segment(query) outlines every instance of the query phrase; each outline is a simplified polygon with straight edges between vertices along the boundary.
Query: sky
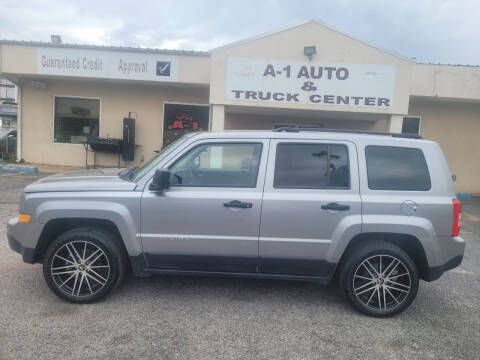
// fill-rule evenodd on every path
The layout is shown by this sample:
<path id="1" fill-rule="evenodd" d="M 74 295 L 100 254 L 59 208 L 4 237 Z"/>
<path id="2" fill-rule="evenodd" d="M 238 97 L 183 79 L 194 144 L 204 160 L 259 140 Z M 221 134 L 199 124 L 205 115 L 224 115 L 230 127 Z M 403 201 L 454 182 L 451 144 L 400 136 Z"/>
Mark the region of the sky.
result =
<path id="1" fill-rule="evenodd" d="M 25 0 L 0 0 L 0 39 L 39 41 L 50 41 L 50 34 L 60 34 L 64 43 L 71 43 L 193 50 L 209 50 L 229 43 L 287 27 L 312 18 L 318 19 L 340 30 L 372 44 L 408 57 L 414 57 L 420 62 L 480 65 L 480 0 L 254 0 L 219 1 L 209 0 L 188 1 L 184 0 L 141 0 L 137 1 L 109 0 L 45 0 L 41 1 Z"/>

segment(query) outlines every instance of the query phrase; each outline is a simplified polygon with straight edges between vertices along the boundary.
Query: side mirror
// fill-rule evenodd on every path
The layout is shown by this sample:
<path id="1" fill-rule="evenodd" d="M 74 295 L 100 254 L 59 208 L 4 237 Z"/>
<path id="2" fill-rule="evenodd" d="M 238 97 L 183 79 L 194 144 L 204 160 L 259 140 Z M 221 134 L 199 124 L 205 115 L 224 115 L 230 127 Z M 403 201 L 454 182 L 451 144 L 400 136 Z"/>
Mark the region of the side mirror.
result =
<path id="1" fill-rule="evenodd" d="M 152 181 L 150 184 L 149 189 L 153 191 L 160 191 L 164 190 L 169 189 L 170 171 L 167 169 L 157 169 L 155 173 Z"/>

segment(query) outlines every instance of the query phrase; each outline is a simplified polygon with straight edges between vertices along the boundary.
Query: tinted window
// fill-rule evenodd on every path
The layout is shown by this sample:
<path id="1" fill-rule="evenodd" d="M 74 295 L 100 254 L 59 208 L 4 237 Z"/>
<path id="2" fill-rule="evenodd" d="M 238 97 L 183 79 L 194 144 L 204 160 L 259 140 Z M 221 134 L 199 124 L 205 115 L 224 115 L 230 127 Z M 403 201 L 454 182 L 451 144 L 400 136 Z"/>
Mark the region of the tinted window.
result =
<path id="1" fill-rule="evenodd" d="M 419 134 L 420 128 L 420 117 L 405 117 L 403 118 L 402 129 L 402 133 Z"/>
<path id="2" fill-rule="evenodd" d="M 274 187 L 285 188 L 349 188 L 348 152 L 347 146 L 342 145 L 314 144 L 302 144 L 286 143 L 277 145 L 274 181 Z"/>
<path id="3" fill-rule="evenodd" d="M 171 175 L 170 182 L 172 186 L 215 187 L 255 187 L 260 159 L 262 145 L 257 143 L 249 143 L 247 144 L 235 143 L 229 144 L 206 144 L 198 146 L 191 150 L 178 161 L 170 168 Z"/>
<path id="4" fill-rule="evenodd" d="M 366 146 L 366 157 L 369 188 L 375 190 L 392 190 L 415 191 L 428 191 L 431 187 L 431 183 L 427 165 L 423 152 L 419 149 L 400 147 L 374 146 Z"/>

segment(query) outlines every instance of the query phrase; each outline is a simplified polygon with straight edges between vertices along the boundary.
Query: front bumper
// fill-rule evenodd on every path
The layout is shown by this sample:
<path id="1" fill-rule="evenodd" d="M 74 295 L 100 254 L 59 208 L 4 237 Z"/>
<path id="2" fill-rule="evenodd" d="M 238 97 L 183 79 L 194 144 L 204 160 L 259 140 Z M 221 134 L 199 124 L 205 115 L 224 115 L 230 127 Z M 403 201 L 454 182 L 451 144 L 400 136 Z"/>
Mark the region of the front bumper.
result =
<path id="1" fill-rule="evenodd" d="M 24 262 L 33 264 L 34 262 L 35 264 L 35 249 L 25 247 L 20 244 L 12 235 L 8 234 L 7 233 L 8 242 L 11 249 L 21 254 Z"/>
<path id="2" fill-rule="evenodd" d="M 39 235 L 41 233 L 42 225 L 33 223 L 25 223 L 19 222 L 18 217 L 8 221 L 7 226 L 7 237 L 10 248 L 18 253 L 22 254 L 23 261 L 27 263 L 36 263 L 36 246 Z"/>

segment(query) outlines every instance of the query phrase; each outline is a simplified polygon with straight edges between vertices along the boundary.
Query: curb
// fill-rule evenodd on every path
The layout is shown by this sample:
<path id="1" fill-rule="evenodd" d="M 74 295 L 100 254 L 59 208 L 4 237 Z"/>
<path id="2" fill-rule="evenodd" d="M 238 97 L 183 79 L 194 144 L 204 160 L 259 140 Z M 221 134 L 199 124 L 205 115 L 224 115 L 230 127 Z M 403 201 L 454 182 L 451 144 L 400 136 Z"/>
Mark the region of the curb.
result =
<path id="1" fill-rule="evenodd" d="M 460 192 L 456 193 L 457 198 L 472 198 L 472 193 L 464 192 Z"/>
<path id="2" fill-rule="evenodd" d="M 39 170 L 35 167 L 24 166 L 8 165 L 0 165 L 0 171 L 15 172 L 33 173 L 37 173 L 38 171 Z"/>

